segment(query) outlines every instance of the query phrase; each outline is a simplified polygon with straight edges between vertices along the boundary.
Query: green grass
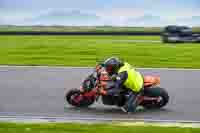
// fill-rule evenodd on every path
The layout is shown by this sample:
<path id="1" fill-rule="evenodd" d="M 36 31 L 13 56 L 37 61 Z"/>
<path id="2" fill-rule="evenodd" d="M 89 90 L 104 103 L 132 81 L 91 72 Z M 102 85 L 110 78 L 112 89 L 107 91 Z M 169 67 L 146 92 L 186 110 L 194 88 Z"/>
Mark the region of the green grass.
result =
<path id="1" fill-rule="evenodd" d="M 155 43 L 144 43 L 138 42 L 138 43 L 123 41 L 124 40 L 160 40 L 160 38 L 156 36 L 152 37 L 136 36 L 0 36 L 0 64 L 13 65 L 41 65 L 64 66 L 94 66 L 97 60 L 100 60 L 106 57 L 113 56 L 118 56 L 129 62 L 135 66 L 140 67 L 162 67 L 185 68 L 200 68 L 200 55 L 199 53 L 200 49 L 200 45 L 187 43 L 174 45 L 169 44 Z"/>
<path id="2" fill-rule="evenodd" d="M 199 133 L 200 131 L 200 129 L 196 128 L 187 128 L 169 127 L 164 127 L 146 126 L 147 127 L 139 126 L 119 126 L 108 124 L 77 124 L 63 123 L 57 124 L 53 123 L 47 124 L 23 124 L 17 123 L 19 124 L 13 123 L 0 123 L 0 132 L 3 133 L 114 133 L 112 132 L 119 133 L 132 133 L 130 132 L 137 133 L 158 133 L 156 132 L 163 133 Z"/>

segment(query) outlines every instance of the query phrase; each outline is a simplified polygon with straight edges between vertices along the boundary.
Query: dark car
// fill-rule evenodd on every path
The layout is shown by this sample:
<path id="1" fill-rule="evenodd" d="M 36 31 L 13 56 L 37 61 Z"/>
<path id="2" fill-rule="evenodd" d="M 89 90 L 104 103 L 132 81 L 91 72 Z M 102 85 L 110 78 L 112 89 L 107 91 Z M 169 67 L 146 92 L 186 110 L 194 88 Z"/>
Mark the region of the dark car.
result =
<path id="1" fill-rule="evenodd" d="M 162 33 L 162 41 L 165 43 L 170 43 L 185 42 L 200 42 L 200 34 L 194 34 L 192 31 L 192 29 L 186 26 L 168 26 L 166 27 L 165 27 Z"/>

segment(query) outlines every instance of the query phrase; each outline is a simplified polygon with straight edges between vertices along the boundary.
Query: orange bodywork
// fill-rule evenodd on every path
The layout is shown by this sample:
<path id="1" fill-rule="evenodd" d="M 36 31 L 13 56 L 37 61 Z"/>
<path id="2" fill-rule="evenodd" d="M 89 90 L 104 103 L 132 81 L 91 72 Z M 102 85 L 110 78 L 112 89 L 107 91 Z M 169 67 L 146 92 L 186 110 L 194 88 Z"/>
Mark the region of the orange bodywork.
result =
<path id="1" fill-rule="evenodd" d="M 145 87 L 150 86 L 154 86 L 160 84 L 160 77 L 158 76 L 144 76 L 144 85 Z"/>

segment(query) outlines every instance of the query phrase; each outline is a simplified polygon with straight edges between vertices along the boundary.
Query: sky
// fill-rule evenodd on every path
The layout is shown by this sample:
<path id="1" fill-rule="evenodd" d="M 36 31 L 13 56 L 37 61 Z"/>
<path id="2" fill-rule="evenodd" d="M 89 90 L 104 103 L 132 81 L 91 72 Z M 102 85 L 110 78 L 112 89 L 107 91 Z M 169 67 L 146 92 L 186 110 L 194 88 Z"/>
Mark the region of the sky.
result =
<path id="1" fill-rule="evenodd" d="M 81 25 L 92 26 L 101 25 L 124 26 L 163 26 L 171 24 L 183 25 L 196 26 L 200 26 L 200 0 L 0 0 L 0 25 L 64 25 L 69 25 L 76 26 Z"/>

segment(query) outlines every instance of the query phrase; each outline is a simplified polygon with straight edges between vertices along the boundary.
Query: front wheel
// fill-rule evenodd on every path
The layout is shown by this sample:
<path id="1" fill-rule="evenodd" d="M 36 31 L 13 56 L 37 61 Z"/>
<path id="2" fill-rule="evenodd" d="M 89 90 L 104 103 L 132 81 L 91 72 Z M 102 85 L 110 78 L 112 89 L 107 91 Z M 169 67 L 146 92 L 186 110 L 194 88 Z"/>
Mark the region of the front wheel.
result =
<path id="1" fill-rule="evenodd" d="M 156 109 L 164 107 L 168 102 L 169 101 L 169 97 L 168 92 L 163 88 L 157 87 L 154 87 L 150 88 L 146 88 L 144 91 L 144 95 L 150 97 L 155 97 L 159 99 L 155 102 L 156 101 L 144 101 L 142 105 L 144 107 L 148 109 Z"/>
<path id="2" fill-rule="evenodd" d="M 87 107 L 94 103 L 95 99 L 94 97 L 87 97 L 81 96 L 83 95 L 79 93 L 81 92 L 77 89 L 72 89 L 66 93 L 65 97 L 67 102 L 71 105 L 77 107 Z"/>

